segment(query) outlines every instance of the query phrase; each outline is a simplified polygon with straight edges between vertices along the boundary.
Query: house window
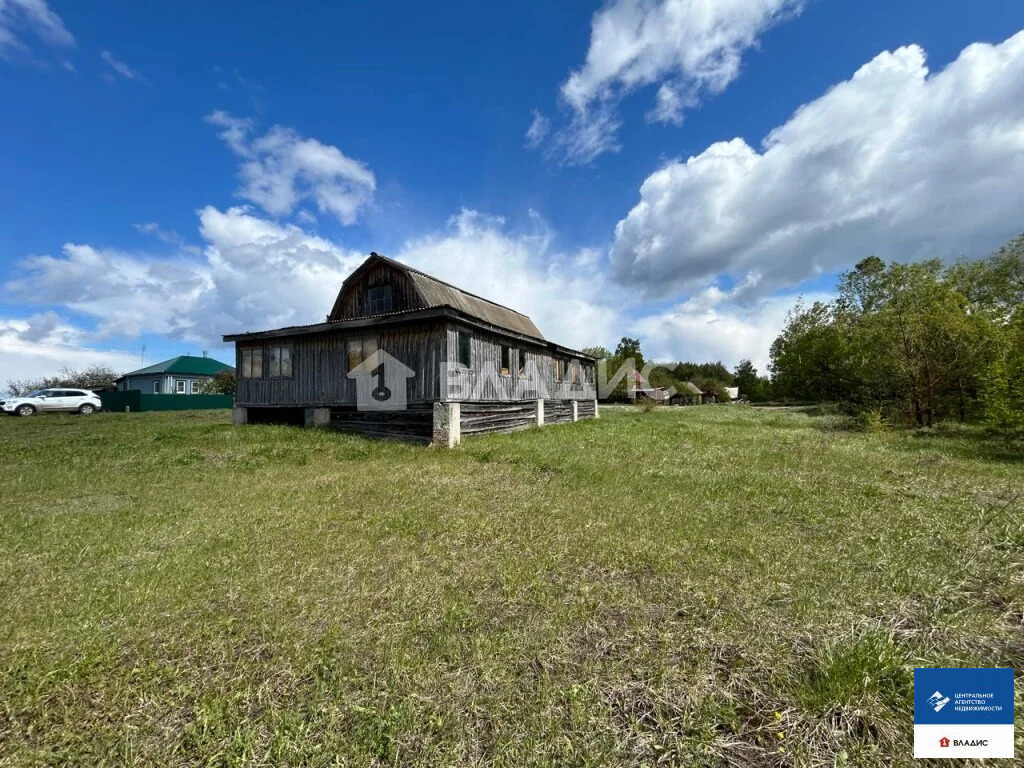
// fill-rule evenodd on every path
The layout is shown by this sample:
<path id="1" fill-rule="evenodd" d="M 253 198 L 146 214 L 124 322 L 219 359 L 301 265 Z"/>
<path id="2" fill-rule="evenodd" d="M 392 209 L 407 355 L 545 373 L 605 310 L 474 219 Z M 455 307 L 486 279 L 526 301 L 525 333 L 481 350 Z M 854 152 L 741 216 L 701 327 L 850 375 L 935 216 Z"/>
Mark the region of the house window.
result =
<path id="1" fill-rule="evenodd" d="M 510 375 L 511 367 L 511 347 L 502 345 L 501 348 L 501 375 Z"/>
<path id="2" fill-rule="evenodd" d="M 350 372 L 359 366 L 366 360 L 377 352 L 378 347 L 376 337 L 362 337 L 364 338 L 351 339 L 346 342 L 346 371 Z"/>
<path id="3" fill-rule="evenodd" d="M 369 289 L 368 295 L 369 313 L 375 314 L 392 311 L 392 292 L 390 284 L 374 287 Z"/>
<path id="4" fill-rule="evenodd" d="M 241 352 L 241 374 L 243 378 L 262 378 L 262 361 L 263 353 L 262 349 L 243 349 Z"/>
<path id="5" fill-rule="evenodd" d="M 159 380 L 153 381 L 153 394 L 160 394 L 161 390 L 161 384 Z"/>
<path id="6" fill-rule="evenodd" d="M 459 330 L 457 336 L 457 360 L 459 364 L 466 367 L 470 367 L 471 363 L 471 336 L 469 332 Z"/>
<path id="7" fill-rule="evenodd" d="M 291 346 L 282 346 L 268 348 L 268 368 L 270 377 L 292 377 L 292 367 Z"/>
<path id="8" fill-rule="evenodd" d="M 187 390 L 187 381 L 178 379 L 175 383 L 177 394 L 186 394 Z"/>
<path id="9" fill-rule="evenodd" d="M 200 380 L 191 380 L 191 394 L 198 394 L 200 391 Z"/>
<path id="10" fill-rule="evenodd" d="M 560 382 L 564 379 L 565 364 L 563 360 L 555 358 L 554 361 L 554 378 L 556 382 Z"/>

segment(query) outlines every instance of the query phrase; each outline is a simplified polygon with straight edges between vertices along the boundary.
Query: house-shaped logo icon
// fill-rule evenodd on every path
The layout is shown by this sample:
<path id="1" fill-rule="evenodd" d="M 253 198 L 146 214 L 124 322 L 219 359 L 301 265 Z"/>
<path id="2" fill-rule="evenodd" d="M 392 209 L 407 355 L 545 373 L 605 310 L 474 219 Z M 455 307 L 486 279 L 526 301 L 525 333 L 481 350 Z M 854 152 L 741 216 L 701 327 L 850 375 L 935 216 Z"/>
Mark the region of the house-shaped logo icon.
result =
<path id="1" fill-rule="evenodd" d="M 415 371 L 383 350 L 377 351 L 349 372 L 348 377 L 356 380 L 356 403 L 358 411 L 392 411 L 405 410 L 407 406 L 407 379 L 415 376 Z"/>
<path id="2" fill-rule="evenodd" d="M 950 743 L 950 740 L 946 737 L 942 737 L 939 742 L 940 746 L 940 747 L 944 748 L 949 747 Z"/>

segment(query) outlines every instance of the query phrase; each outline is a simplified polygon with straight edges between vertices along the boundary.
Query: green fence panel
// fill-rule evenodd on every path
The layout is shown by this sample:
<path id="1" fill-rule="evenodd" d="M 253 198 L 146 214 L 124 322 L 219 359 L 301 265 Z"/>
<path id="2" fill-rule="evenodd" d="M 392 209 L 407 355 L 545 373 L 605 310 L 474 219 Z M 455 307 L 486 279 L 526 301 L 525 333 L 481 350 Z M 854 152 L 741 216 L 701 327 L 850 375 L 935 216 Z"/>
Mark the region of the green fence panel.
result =
<path id="1" fill-rule="evenodd" d="M 167 394 L 144 394 L 139 389 L 120 392 L 105 392 L 99 393 L 104 411 L 123 412 L 128 408 L 132 412 L 209 409 L 223 409 L 233 407 L 233 395 L 189 395 Z"/>
<path id="2" fill-rule="evenodd" d="M 128 407 L 132 413 L 140 410 L 140 390 L 129 390 L 125 391 L 103 392 L 99 393 L 103 410 L 113 412 L 124 412 Z"/>
<path id="3" fill-rule="evenodd" d="M 234 399 L 232 395 L 213 395 L 141 394 L 141 401 L 140 405 L 142 411 L 160 411 L 232 408 Z"/>

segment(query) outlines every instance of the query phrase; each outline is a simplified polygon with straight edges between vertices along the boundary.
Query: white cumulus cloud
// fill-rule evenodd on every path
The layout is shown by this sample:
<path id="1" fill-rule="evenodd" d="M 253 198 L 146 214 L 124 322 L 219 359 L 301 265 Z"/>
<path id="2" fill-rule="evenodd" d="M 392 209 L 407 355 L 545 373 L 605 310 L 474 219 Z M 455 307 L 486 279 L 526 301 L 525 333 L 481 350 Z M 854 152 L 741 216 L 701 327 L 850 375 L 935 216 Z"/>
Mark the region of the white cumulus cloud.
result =
<path id="1" fill-rule="evenodd" d="M 121 372 L 138 367 L 138 356 L 121 350 L 101 349 L 96 347 L 90 335 L 53 311 L 46 311 L 21 318 L 0 317 L 0 376 L 0 395 L 6 392 L 8 380 L 33 380 L 53 375 L 65 367 L 78 369 L 94 365 L 107 365 Z"/>
<path id="2" fill-rule="evenodd" d="M 281 216 L 293 213 L 302 202 L 311 200 L 319 211 L 333 216 L 344 225 L 353 224 L 364 207 L 370 203 L 376 189 L 376 177 L 367 165 L 344 154 L 336 147 L 311 138 L 304 138 L 291 128 L 276 125 L 262 136 L 254 136 L 252 120 L 235 117 L 223 111 L 216 111 L 207 116 L 206 121 L 220 129 L 220 136 L 232 151 L 241 158 L 239 196 L 256 204 L 272 215 Z"/>
<path id="3" fill-rule="evenodd" d="M 881 54 L 816 100 L 804 105 L 784 124 L 771 131 L 758 151 L 739 138 L 711 145 L 699 155 L 667 164 L 642 182 L 639 202 L 617 226 L 610 256 L 618 278 L 657 296 L 684 289 L 720 274 L 759 275 L 758 291 L 769 291 L 819 273 L 842 269 L 869 253 L 900 260 L 984 254 L 1024 228 L 1024 198 L 1020 193 L 1024 167 L 1024 40 L 1023 31 L 1000 44 L 973 44 L 938 74 L 929 73 L 923 49 L 913 45 Z"/>
<path id="4" fill-rule="evenodd" d="M 18 276 L 5 284 L 8 294 L 27 303 L 58 305 L 96 321 L 95 339 L 130 339 L 149 332 L 213 346 L 222 334 L 323 321 L 345 278 L 368 254 L 350 250 L 296 227 L 268 220 L 241 206 L 223 211 L 208 205 L 199 211 L 199 231 L 204 244 L 199 258 L 184 251 L 166 255 L 135 254 L 83 244 L 66 243 L 60 256 L 31 256 L 20 262 Z M 473 292 L 530 315 L 549 339 L 565 344 L 603 343 L 614 335 L 619 311 L 609 303 L 612 290 L 601 279 L 597 252 L 585 249 L 563 254 L 551 248 L 552 234 L 538 218 L 529 232 L 511 232 L 502 219 L 462 209 L 441 230 L 408 240 L 392 257 Z"/>
<path id="5" fill-rule="evenodd" d="M 639 87 L 660 83 L 655 107 L 647 115 L 652 120 L 681 124 L 685 108 L 696 106 L 704 96 L 719 93 L 740 75 L 744 52 L 756 45 L 761 34 L 779 21 L 799 13 L 805 0 L 612 0 L 593 16 L 589 47 L 583 65 L 572 73 L 561 88 L 561 95 L 572 111 L 571 123 L 557 134 L 556 149 L 568 163 L 588 163 L 600 154 L 618 149 L 615 134 L 621 122 L 616 114 L 619 100 L 627 93 Z"/>
<path id="6" fill-rule="evenodd" d="M 611 303 L 614 290 L 604 281 L 598 253 L 587 248 L 567 253 L 557 252 L 552 246 L 553 235 L 540 218 L 534 217 L 535 231 L 523 233 L 508 232 L 503 219 L 470 210 L 463 210 L 449 220 L 446 229 L 407 241 L 394 257 L 429 274 L 530 316 L 547 339 L 566 345 L 586 346 L 601 343 L 614 335 L 619 309 Z"/>
<path id="7" fill-rule="evenodd" d="M 647 358 L 660 360 L 721 361 L 732 370 L 742 358 L 751 360 L 761 374 L 767 375 L 770 346 L 784 326 L 787 313 L 801 300 L 806 304 L 833 299 L 831 294 L 820 293 L 779 295 L 757 300 L 736 300 L 743 291 L 724 292 L 713 286 L 697 292 L 688 299 L 664 311 L 644 316 L 633 324 L 632 333 L 642 338 L 644 351 Z"/>

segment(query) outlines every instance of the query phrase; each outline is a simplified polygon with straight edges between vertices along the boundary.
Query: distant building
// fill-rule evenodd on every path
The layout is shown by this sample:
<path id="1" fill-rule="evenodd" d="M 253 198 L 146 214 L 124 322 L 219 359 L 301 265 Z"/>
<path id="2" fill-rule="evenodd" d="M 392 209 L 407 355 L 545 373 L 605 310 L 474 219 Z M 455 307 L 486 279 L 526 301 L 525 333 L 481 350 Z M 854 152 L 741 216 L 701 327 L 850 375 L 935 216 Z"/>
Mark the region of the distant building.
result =
<path id="1" fill-rule="evenodd" d="M 203 383 L 222 371 L 234 371 L 233 367 L 209 357 L 204 354 L 202 357 L 192 356 L 180 356 L 124 374 L 116 380 L 117 390 L 122 392 L 132 390 L 138 390 L 145 394 L 198 394 Z"/>
<path id="2" fill-rule="evenodd" d="M 702 403 L 702 393 L 701 389 L 691 382 L 685 382 L 679 387 L 677 393 L 671 398 L 671 403 L 675 405 L 694 405 Z"/>

